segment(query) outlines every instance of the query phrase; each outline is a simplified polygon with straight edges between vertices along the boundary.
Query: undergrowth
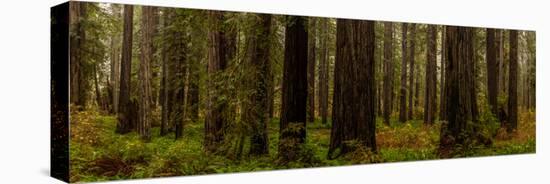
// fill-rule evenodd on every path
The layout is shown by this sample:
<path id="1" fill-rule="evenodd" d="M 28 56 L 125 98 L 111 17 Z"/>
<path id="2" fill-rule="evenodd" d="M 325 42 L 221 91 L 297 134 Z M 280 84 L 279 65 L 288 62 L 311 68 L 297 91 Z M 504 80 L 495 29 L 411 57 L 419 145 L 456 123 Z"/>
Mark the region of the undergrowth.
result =
<path id="1" fill-rule="evenodd" d="M 322 124 L 319 119 L 307 125 L 307 142 L 302 147 L 299 161 L 282 164 L 277 164 L 278 132 L 279 120 L 274 120 L 268 125 L 269 137 L 269 155 L 254 157 L 243 157 L 239 159 L 231 159 L 224 155 L 207 154 L 202 150 L 203 128 L 204 123 L 200 121 L 187 124 L 184 129 L 184 135 L 182 139 L 176 141 L 173 134 L 161 137 L 157 126 L 152 129 L 152 140 L 148 143 L 142 142 L 137 134 L 133 132 L 123 135 L 115 134 L 116 122 L 116 117 L 101 115 L 94 111 L 71 112 L 70 165 L 71 169 L 70 182 L 81 182 L 173 176 L 256 171 L 280 169 L 302 168 L 405 161 L 427 160 L 438 159 L 437 152 L 439 142 L 440 122 L 426 127 L 420 119 L 401 123 L 395 119 L 391 119 L 390 126 L 383 125 L 381 119 L 377 119 L 377 154 L 365 149 L 359 149 L 345 156 L 332 160 L 326 159 L 330 140 L 331 123 Z M 518 131 L 511 135 L 503 135 L 502 131 L 494 127 L 492 117 L 483 117 L 484 122 L 492 126 L 483 130 L 485 134 L 494 134 L 493 144 L 488 147 L 470 148 L 459 157 L 502 155 L 507 154 L 534 153 L 536 149 L 535 128 L 535 112 L 521 112 Z"/>

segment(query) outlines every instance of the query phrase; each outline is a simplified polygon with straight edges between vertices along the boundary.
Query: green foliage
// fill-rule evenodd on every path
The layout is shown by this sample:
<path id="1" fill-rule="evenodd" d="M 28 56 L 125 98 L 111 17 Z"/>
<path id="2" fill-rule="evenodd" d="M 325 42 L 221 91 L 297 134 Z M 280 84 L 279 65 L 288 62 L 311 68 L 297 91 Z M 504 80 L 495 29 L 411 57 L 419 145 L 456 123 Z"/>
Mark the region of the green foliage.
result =
<path id="1" fill-rule="evenodd" d="M 324 125 L 318 120 L 307 125 L 307 142 L 300 147 L 297 161 L 281 164 L 277 163 L 278 138 L 278 119 L 274 119 L 268 125 L 270 154 L 262 156 L 250 157 L 243 155 L 237 159 L 229 154 L 205 154 L 202 149 L 202 138 L 204 123 L 201 121 L 188 123 L 184 129 L 183 139 L 175 141 L 173 133 L 165 137 L 153 136 L 151 142 L 147 143 L 142 142 L 136 132 L 123 135 L 115 134 L 116 118 L 112 116 L 103 116 L 93 111 L 71 112 L 70 164 L 71 168 L 71 181 L 100 181 L 135 178 L 190 175 L 268 170 L 358 164 L 439 159 L 437 152 L 440 124 L 438 123 L 430 127 L 424 125 L 422 121 L 416 120 L 405 123 L 399 123 L 393 116 L 390 127 L 383 124 L 380 118 L 377 119 L 377 145 L 379 149 L 377 153 L 360 147 L 342 157 L 332 160 L 327 160 L 330 132 L 330 123 Z M 520 130 L 516 139 L 496 140 L 492 146 L 476 146 L 464 147 L 456 157 L 484 156 L 535 152 L 536 146 L 536 141 L 532 131 L 534 122 L 534 113 L 525 112 L 520 116 L 521 120 L 529 123 L 520 124 Z M 480 114 L 480 124 L 486 124 L 483 131 L 492 132 L 492 125 L 497 123 L 491 114 Z M 160 128 L 156 127 L 152 129 L 152 135 L 159 135 Z M 225 142 L 230 145 L 235 142 Z"/>

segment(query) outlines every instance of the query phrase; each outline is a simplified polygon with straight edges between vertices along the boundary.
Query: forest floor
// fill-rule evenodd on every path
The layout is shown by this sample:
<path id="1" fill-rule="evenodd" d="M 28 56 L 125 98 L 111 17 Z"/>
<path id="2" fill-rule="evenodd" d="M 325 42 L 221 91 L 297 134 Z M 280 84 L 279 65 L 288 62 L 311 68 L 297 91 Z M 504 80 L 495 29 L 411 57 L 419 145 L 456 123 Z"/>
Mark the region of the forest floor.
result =
<path id="1" fill-rule="evenodd" d="M 391 126 L 386 126 L 377 118 L 377 137 L 378 154 L 372 154 L 368 152 L 357 152 L 332 160 L 327 160 L 330 132 L 330 124 L 323 125 L 318 121 L 308 124 L 307 131 L 307 142 L 306 147 L 310 157 L 301 162 L 281 164 L 277 164 L 276 159 L 278 139 L 278 120 L 273 120 L 268 127 L 269 131 L 270 154 L 262 157 L 246 157 L 236 160 L 229 159 L 225 156 L 204 153 L 202 149 L 203 127 L 204 123 L 200 121 L 186 125 L 183 139 L 174 141 L 174 135 L 159 136 L 159 127 L 152 128 L 153 139 L 147 143 L 142 142 L 137 134 L 133 132 L 123 135 L 116 134 L 114 130 L 117 122 L 116 117 L 102 115 L 94 111 L 86 111 L 71 114 L 70 136 L 70 182 L 85 182 L 124 179 L 133 179 L 155 177 L 255 171 L 294 168 L 333 166 L 339 166 L 355 164 L 439 159 L 437 152 L 439 141 L 440 124 L 437 123 L 431 127 L 424 126 L 421 120 L 415 120 L 404 123 L 400 123 L 395 120 L 391 120 Z M 521 112 L 518 131 L 513 137 L 496 134 L 492 145 L 488 147 L 483 146 L 471 149 L 456 157 L 467 157 L 532 153 L 536 152 L 535 119 L 535 112 Z"/>

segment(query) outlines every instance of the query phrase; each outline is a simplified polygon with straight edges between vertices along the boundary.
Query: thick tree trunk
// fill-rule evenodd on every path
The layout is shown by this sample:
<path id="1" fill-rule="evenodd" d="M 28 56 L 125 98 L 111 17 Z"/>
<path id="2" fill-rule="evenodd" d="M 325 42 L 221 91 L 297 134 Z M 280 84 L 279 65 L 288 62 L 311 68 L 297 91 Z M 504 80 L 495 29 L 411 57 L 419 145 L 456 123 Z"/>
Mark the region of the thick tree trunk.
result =
<path id="1" fill-rule="evenodd" d="M 468 138 L 472 138 L 472 131 L 470 123 L 476 121 L 474 115 L 474 108 L 475 104 L 472 104 L 472 97 L 475 92 L 474 84 L 475 78 L 473 67 L 474 67 L 474 41 L 473 43 L 474 32 L 473 28 L 452 26 L 446 26 L 446 57 L 447 61 L 445 83 L 446 111 L 447 123 L 443 123 L 440 139 L 439 155 L 443 157 L 450 157 L 456 145 L 463 145 Z"/>
<path id="2" fill-rule="evenodd" d="M 401 51 L 402 55 L 401 71 L 400 92 L 400 99 L 399 104 L 400 102 L 399 117 L 399 121 L 402 122 L 406 122 L 408 118 L 407 117 L 407 107 L 406 103 L 407 89 L 406 81 L 407 77 L 407 51 L 407 34 L 408 24 L 403 22 L 402 27 L 402 39 L 401 37 L 402 49 Z"/>
<path id="3" fill-rule="evenodd" d="M 424 110 L 424 123 L 428 125 L 434 124 L 435 118 L 435 114 L 437 107 L 437 98 L 436 94 L 437 84 L 437 72 L 436 68 L 437 50 L 437 29 L 435 25 L 428 25 L 427 40 L 427 53 L 426 74 L 425 78 L 426 84 L 426 88 Z"/>
<path id="4" fill-rule="evenodd" d="M 319 66 L 319 79 L 318 84 L 319 112 L 321 119 L 322 124 L 327 124 L 328 108 L 329 77 L 328 50 L 328 19 L 324 18 L 320 20 L 320 34 L 319 38 L 320 46 L 319 53 L 320 51 Z"/>
<path id="5" fill-rule="evenodd" d="M 384 107 L 383 113 L 384 123 L 389 126 L 390 124 L 390 116 L 392 111 L 391 106 L 392 101 L 391 100 L 393 92 L 392 85 L 393 87 L 393 67 L 394 69 L 393 62 L 393 23 L 389 22 L 385 22 L 384 25 L 385 30 L 384 39 L 384 60 L 383 65 L 384 69 L 383 74 L 384 72 L 383 95 L 383 109 Z"/>
<path id="6" fill-rule="evenodd" d="M 509 35 L 509 73 L 508 90 L 509 88 L 508 95 L 508 113 L 509 113 L 507 125 L 507 131 L 510 132 L 517 130 L 518 112 L 518 96 L 517 92 L 518 64 L 518 31 L 514 30 L 510 30 Z"/>
<path id="7" fill-rule="evenodd" d="M 497 50 L 498 50 L 496 42 L 495 29 L 488 28 L 486 34 L 486 47 L 487 79 L 488 101 L 491 111 L 494 115 L 498 115 L 498 91 L 499 87 L 498 86 L 499 64 L 497 58 Z"/>
<path id="8" fill-rule="evenodd" d="M 251 136 L 250 155 L 261 155 L 268 154 L 268 137 L 267 126 L 270 120 L 269 117 L 269 107 L 270 101 L 269 90 L 273 87 L 272 83 L 271 68 L 271 63 L 269 55 L 270 51 L 270 39 L 271 35 L 272 19 L 271 15 L 265 14 L 261 14 L 258 18 L 253 18 L 253 22 L 252 22 L 254 29 L 250 34 L 246 41 L 247 47 L 247 53 L 246 61 L 249 71 L 249 75 L 247 76 L 246 89 L 251 91 L 249 98 L 243 105 L 244 114 L 243 115 L 243 121 L 251 127 Z"/>
<path id="9" fill-rule="evenodd" d="M 370 21 L 337 19 L 337 35 L 336 56 L 334 86 L 333 124 L 331 134 L 331 139 L 328 154 L 329 159 L 334 158 L 334 152 L 340 148 L 340 154 L 344 154 L 359 148 L 349 144 L 350 141 L 357 141 L 357 145 L 374 152 L 377 152 L 375 134 L 375 84 L 375 61 L 374 57 L 375 49 L 375 35 L 374 22 Z"/>
<path id="10" fill-rule="evenodd" d="M 410 39 L 409 46 L 409 53 L 408 57 L 409 61 L 409 99 L 408 118 L 410 119 L 414 119 L 413 114 L 414 108 L 415 108 L 413 103 L 414 101 L 414 93 L 415 91 L 413 90 L 415 83 L 414 84 L 415 68 L 415 56 L 416 28 L 416 24 L 412 23 L 411 26 L 410 34 L 409 41 Z"/>
<path id="11" fill-rule="evenodd" d="M 309 18 L 308 33 L 308 61 L 307 74 L 308 86 L 308 106 L 307 108 L 308 122 L 314 122 L 315 118 L 315 78 L 316 56 L 316 38 L 317 34 L 316 32 L 317 28 L 316 23 L 317 22 L 315 18 Z"/>
<path id="12" fill-rule="evenodd" d="M 119 104 L 118 122 L 116 132 L 121 133 L 126 133 L 132 130 L 134 122 L 134 117 L 130 116 L 130 96 L 131 68 L 132 46 L 133 22 L 133 5 L 124 5 L 124 19 L 123 40 L 122 49 L 121 64 L 121 68 Z"/>
<path id="13" fill-rule="evenodd" d="M 138 100 L 139 110 L 138 112 L 139 116 L 137 126 L 138 124 L 138 132 L 143 140 L 148 141 L 151 139 L 151 120 L 152 122 L 151 113 L 151 93 L 151 68 L 150 64 L 152 63 L 153 59 L 153 35 L 154 31 L 153 20 L 153 8 L 149 6 L 142 6 L 142 11 L 141 30 L 142 34 L 141 39 L 141 55 L 138 76 L 139 80 L 138 85 L 139 85 L 138 92 Z"/>
<path id="14" fill-rule="evenodd" d="M 285 161 L 296 161 L 299 157 L 299 152 L 301 144 L 305 143 L 306 135 L 306 102 L 308 91 L 307 71 L 308 67 L 308 44 L 307 19 L 303 17 L 287 16 L 287 22 L 285 32 L 285 49 L 283 75 L 282 98 L 282 107 L 280 125 L 279 152 L 278 157 Z"/>

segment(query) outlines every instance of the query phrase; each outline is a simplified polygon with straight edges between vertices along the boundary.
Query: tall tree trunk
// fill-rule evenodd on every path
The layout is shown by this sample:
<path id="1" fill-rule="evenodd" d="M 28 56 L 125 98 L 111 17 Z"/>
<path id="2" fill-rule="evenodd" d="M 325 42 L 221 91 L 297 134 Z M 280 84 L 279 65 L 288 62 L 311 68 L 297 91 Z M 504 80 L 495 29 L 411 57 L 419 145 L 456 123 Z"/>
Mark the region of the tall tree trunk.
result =
<path id="1" fill-rule="evenodd" d="M 498 64 L 499 62 L 499 87 L 500 92 L 498 92 L 502 95 L 505 95 L 506 93 L 505 82 L 506 84 L 505 77 L 506 72 L 505 68 L 506 65 L 504 45 L 505 45 L 504 38 L 504 30 L 498 29 L 496 33 L 498 41 L 497 45 L 498 47 L 498 55 L 497 55 L 499 59 Z M 502 121 L 503 120 L 507 118 L 502 117 Z"/>
<path id="2" fill-rule="evenodd" d="M 110 80 L 110 93 L 111 101 L 110 105 L 111 105 L 110 111 L 114 114 L 118 113 L 119 94 L 120 80 L 120 49 L 118 46 L 120 39 L 119 35 L 113 34 L 111 37 L 111 54 L 110 58 L 111 66 L 110 71 L 111 69 Z M 120 14 L 120 6 L 113 4 L 112 3 L 111 7 L 113 11 L 113 16 L 117 19 L 121 17 Z"/>
<path id="3" fill-rule="evenodd" d="M 447 122 L 442 127 L 441 131 L 439 153 L 441 157 L 447 157 L 451 156 L 456 145 L 463 145 L 468 138 L 473 134 L 470 123 L 475 121 L 474 112 L 474 105 L 471 99 L 475 90 L 474 86 L 475 77 L 473 68 L 474 66 L 474 41 L 473 43 L 474 32 L 473 28 L 453 26 L 446 26 L 446 55 L 447 63 L 445 75 L 446 111 Z"/>
<path id="4" fill-rule="evenodd" d="M 320 19 L 320 36 L 319 40 L 320 44 L 319 73 L 318 89 L 319 107 L 319 111 L 321 118 L 322 125 L 327 123 L 328 109 L 329 76 L 328 51 L 328 21 L 330 21 L 326 18 L 322 18 L 324 19 Z"/>
<path id="5" fill-rule="evenodd" d="M 428 25 L 427 40 L 427 53 L 426 74 L 425 78 L 426 84 L 426 88 L 424 110 L 424 123 L 428 125 L 432 125 L 435 120 L 435 114 L 437 107 L 437 98 L 436 94 L 437 84 L 437 72 L 436 68 L 437 50 L 437 29 L 435 25 Z"/>
<path id="6" fill-rule="evenodd" d="M 440 88 L 440 106 L 439 110 L 440 110 L 439 120 L 441 121 L 446 120 L 446 109 L 445 111 L 446 105 L 446 94 L 445 90 L 446 82 L 446 75 L 447 59 L 446 34 L 446 26 L 442 26 L 442 30 L 441 47 L 441 66 L 440 83 L 441 81 Z"/>
<path id="7" fill-rule="evenodd" d="M 308 106 L 307 108 L 308 122 L 314 122 L 315 118 L 315 78 L 316 56 L 316 38 L 317 34 L 316 32 L 317 28 L 316 23 L 317 22 L 315 18 L 309 18 L 308 33 L 308 65 L 307 69 L 308 91 Z"/>
<path id="8" fill-rule="evenodd" d="M 141 39 L 141 55 L 138 76 L 139 80 L 138 85 L 139 85 L 138 92 L 139 92 L 138 96 L 139 116 L 137 126 L 138 124 L 138 132 L 143 140 L 148 141 L 151 139 L 151 120 L 152 122 L 151 113 L 151 74 L 150 65 L 153 60 L 153 35 L 154 31 L 153 20 L 153 8 L 149 6 L 142 6 L 142 11 L 141 30 L 142 34 Z"/>
<path id="9" fill-rule="evenodd" d="M 308 70 L 308 44 L 307 19 L 304 17 L 286 16 L 287 20 L 285 31 L 285 49 L 283 75 L 282 98 L 282 107 L 280 125 L 279 152 L 279 158 L 285 161 L 296 161 L 299 157 L 299 152 L 301 144 L 305 143 L 306 135 L 306 101 L 308 93 L 307 68 Z"/>
<path id="10" fill-rule="evenodd" d="M 385 22 L 384 25 L 385 30 L 384 39 L 384 60 L 383 64 L 384 68 L 383 98 L 383 106 L 384 110 L 383 114 L 384 118 L 384 123 L 389 126 L 390 124 L 390 117 L 392 109 L 391 108 L 391 100 L 393 92 L 392 85 L 393 87 L 393 67 L 394 69 L 393 62 L 393 24 L 390 22 Z"/>
<path id="11" fill-rule="evenodd" d="M 170 113 L 169 106 L 170 98 L 168 81 L 169 75 L 169 70 L 170 68 L 168 63 L 169 61 L 169 53 L 168 44 L 162 47 L 161 53 L 162 61 L 162 65 L 161 67 L 162 73 L 159 99 L 161 104 L 161 120 L 160 135 L 163 136 L 168 133 L 169 117 L 169 111 Z M 162 34 L 164 42 L 168 42 L 169 33 L 170 32 L 166 30 L 170 24 L 172 12 L 170 8 L 164 8 L 163 13 L 163 22 L 162 24 L 163 28 Z"/>
<path id="12" fill-rule="evenodd" d="M 334 158 L 333 153 L 340 148 L 340 154 L 344 154 L 358 148 L 348 144 L 349 141 L 357 141 L 358 145 L 368 150 L 377 152 L 375 134 L 375 84 L 375 61 L 374 57 L 375 49 L 375 35 L 374 22 L 370 21 L 337 19 L 336 52 L 336 56 L 334 86 L 333 124 L 331 134 L 330 145 L 328 153 L 329 159 Z"/>
<path id="13" fill-rule="evenodd" d="M 121 64 L 121 68 L 119 104 L 118 122 L 116 132 L 121 133 L 126 133 L 132 130 L 133 126 L 133 118 L 130 113 L 130 94 L 131 68 L 132 46 L 133 22 L 133 5 L 124 5 L 124 19 L 123 40 L 122 49 Z"/>
<path id="14" fill-rule="evenodd" d="M 527 34 L 527 38 L 528 60 L 528 64 L 529 70 L 528 74 L 530 79 L 528 82 L 529 87 L 530 91 L 529 96 L 529 108 L 532 109 L 536 108 L 536 44 L 536 36 L 534 32 L 528 32 Z"/>
<path id="15" fill-rule="evenodd" d="M 409 61 L 409 99 L 408 118 L 410 119 L 414 119 L 413 114 L 414 108 L 415 108 L 413 103 L 414 101 L 414 93 L 415 91 L 413 90 L 415 83 L 414 84 L 415 66 L 415 56 L 416 28 L 416 24 L 412 23 L 414 24 L 411 24 L 410 36 L 409 38 L 410 42 L 409 49 L 410 49 L 408 57 Z"/>
<path id="16" fill-rule="evenodd" d="M 487 73 L 487 77 L 488 101 L 491 111 L 494 115 L 498 115 L 498 91 L 499 87 L 498 85 L 499 65 L 497 58 L 497 47 L 495 35 L 495 29 L 488 28 L 486 34 L 486 53 Z"/>
<path id="17" fill-rule="evenodd" d="M 514 30 L 510 30 L 509 35 L 509 66 L 508 97 L 508 113 L 509 113 L 507 125 L 507 131 L 510 132 L 517 130 L 518 112 L 518 99 L 517 89 L 518 53 L 518 31 Z"/>
<path id="18" fill-rule="evenodd" d="M 205 124 L 205 140 L 204 142 L 205 150 L 209 152 L 215 152 L 220 144 L 224 139 L 224 127 L 226 124 L 224 114 L 226 106 L 225 102 L 221 99 L 221 95 L 219 83 L 220 77 L 222 73 L 227 67 L 228 59 L 226 55 L 228 47 L 223 23 L 224 21 L 224 13 L 217 11 L 210 11 L 208 13 L 210 28 L 208 33 L 209 41 L 207 70 L 208 74 L 208 78 L 207 108 Z"/>
<path id="19" fill-rule="evenodd" d="M 246 40 L 247 48 L 247 54 L 246 61 L 249 71 L 249 76 L 247 76 L 246 88 L 251 91 L 252 91 L 248 101 L 243 104 L 243 108 L 244 112 L 243 117 L 243 121 L 251 126 L 251 136 L 250 155 L 263 155 L 268 154 L 268 137 L 267 126 L 270 120 L 269 117 L 269 107 L 270 101 L 269 90 L 274 86 L 269 82 L 272 82 L 271 69 L 271 63 L 269 55 L 270 51 L 270 39 L 271 35 L 272 19 L 271 15 L 266 14 L 262 14 L 258 17 L 253 17 L 252 24 L 254 28 L 250 33 Z"/>
<path id="20" fill-rule="evenodd" d="M 172 49 L 174 50 L 169 51 L 170 63 L 168 66 L 168 71 L 169 77 L 167 81 L 169 92 L 169 117 L 168 115 L 169 123 L 169 127 L 174 127 L 175 139 L 180 139 L 183 135 L 183 130 L 186 117 L 186 102 L 185 104 L 186 96 L 186 83 L 189 47 L 187 47 L 188 43 L 188 33 L 181 27 L 175 27 L 168 31 L 172 36 L 169 38 L 172 42 Z M 185 20 L 187 15 L 181 13 L 180 10 L 177 9 L 172 12 L 171 24 L 181 25 L 181 20 Z"/>
<path id="21" fill-rule="evenodd" d="M 151 109 L 155 109 L 160 102 L 158 101 L 159 97 L 158 96 L 160 92 L 160 86 L 158 85 L 153 85 L 154 81 L 160 80 L 157 78 L 161 77 L 160 71 L 159 67 L 160 69 L 162 62 L 162 58 L 157 56 L 157 51 L 159 44 L 155 44 L 154 40 L 153 39 L 152 50 L 151 48 L 153 54 L 152 59 L 150 63 L 151 71 L 151 78 L 150 82 L 151 90 L 150 101 Z M 152 33 L 152 37 L 157 38 L 155 37 L 159 36 L 160 12 L 158 7 L 151 7 L 152 15 L 152 21 L 151 25 Z"/>
<path id="22" fill-rule="evenodd" d="M 82 22 L 87 18 L 87 14 L 86 3 L 82 2 L 71 2 L 69 10 L 70 12 L 70 28 L 71 26 L 70 48 L 70 103 L 76 105 L 76 109 L 79 110 L 85 109 L 87 101 L 88 87 L 88 79 L 83 72 L 84 70 L 83 64 L 84 64 L 83 50 L 86 40 L 86 33 L 84 25 Z"/>
<path id="23" fill-rule="evenodd" d="M 402 36 L 401 40 L 402 46 L 402 51 L 401 49 L 402 56 L 401 71 L 400 98 L 399 121 L 402 122 L 406 122 L 408 118 L 407 117 L 407 107 L 406 103 L 407 89 L 406 81 L 407 77 L 407 51 L 407 34 L 408 24 L 403 22 L 402 27 Z"/>

